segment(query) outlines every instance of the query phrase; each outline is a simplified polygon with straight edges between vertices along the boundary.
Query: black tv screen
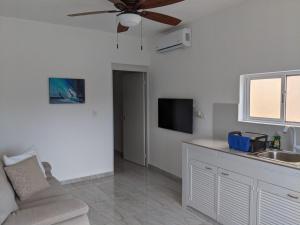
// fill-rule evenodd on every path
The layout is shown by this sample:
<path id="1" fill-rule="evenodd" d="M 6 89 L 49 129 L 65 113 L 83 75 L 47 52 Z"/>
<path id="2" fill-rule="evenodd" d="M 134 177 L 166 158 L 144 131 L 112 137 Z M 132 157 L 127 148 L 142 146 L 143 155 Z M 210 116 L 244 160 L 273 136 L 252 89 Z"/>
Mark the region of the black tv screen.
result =
<path id="1" fill-rule="evenodd" d="M 178 131 L 187 133 L 192 134 L 193 132 L 193 99 L 162 99 L 162 98 L 158 100 L 158 127 Z"/>

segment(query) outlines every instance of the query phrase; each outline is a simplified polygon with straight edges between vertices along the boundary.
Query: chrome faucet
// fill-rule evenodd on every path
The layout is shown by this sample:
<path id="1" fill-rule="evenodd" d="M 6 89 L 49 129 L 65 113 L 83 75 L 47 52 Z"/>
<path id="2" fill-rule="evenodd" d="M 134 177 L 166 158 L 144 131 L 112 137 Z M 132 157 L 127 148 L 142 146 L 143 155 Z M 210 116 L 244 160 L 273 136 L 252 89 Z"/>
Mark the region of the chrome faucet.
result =
<path id="1" fill-rule="evenodd" d="M 297 145 L 297 131 L 295 127 L 290 126 L 286 126 L 283 131 L 283 133 L 287 134 L 288 130 L 291 129 L 293 133 L 293 152 L 295 152 L 295 153 L 300 150 L 300 145 Z"/>

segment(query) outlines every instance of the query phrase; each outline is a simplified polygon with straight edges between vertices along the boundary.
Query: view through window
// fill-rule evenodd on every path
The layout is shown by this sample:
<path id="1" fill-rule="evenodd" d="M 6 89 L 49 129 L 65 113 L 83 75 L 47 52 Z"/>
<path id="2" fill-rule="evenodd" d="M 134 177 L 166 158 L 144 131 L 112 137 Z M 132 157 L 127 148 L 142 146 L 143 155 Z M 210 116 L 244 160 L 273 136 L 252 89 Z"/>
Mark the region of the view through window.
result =
<path id="1" fill-rule="evenodd" d="M 250 81 L 250 117 L 280 119 L 281 115 L 281 78 L 275 78 L 273 79 L 259 79 Z"/>
<path id="2" fill-rule="evenodd" d="M 296 76 L 287 76 L 287 81 L 286 100 L 286 121 L 293 122 L 300 122 L 300 75 Z"/>

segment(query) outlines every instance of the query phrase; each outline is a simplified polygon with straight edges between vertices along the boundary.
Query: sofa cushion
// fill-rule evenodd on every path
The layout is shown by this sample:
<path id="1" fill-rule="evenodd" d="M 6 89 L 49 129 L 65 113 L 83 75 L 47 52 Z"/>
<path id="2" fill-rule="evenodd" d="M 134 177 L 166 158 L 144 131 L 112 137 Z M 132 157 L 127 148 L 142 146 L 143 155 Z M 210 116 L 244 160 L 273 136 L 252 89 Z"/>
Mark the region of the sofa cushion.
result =
<path id="1" fill-rule="evenodd" d="M 52 199 L 58 197 L 66 195 L 67 196 L 68 195 L 67 193 L 60 183 L 53 177 L 52 177 L 48 179 L 47 180 L 50 185 L 49 187 L 36 193 L 29 198 L 25 200 L 21 201 L 22 200 L 17 200 L 17 204 L 18 204 L 20 208 L 25 208 L 35 206 L 48 200 L 48 199 Z"/>
<path id="2" fill-rule="evenodd" d="M 21 201 L 17 199 L 17 203 L 19 207 L 19 208 L 24 209 L 24 208 L 33 207 L 44 204 L 50 203 L 54 201 L 65 199 L 71 199 L 72 195 L 67 192 L 66 191 L 60 183 L 61 182 L 57 181 L 54 177 L 50 177 L 52 178 L 47 179 L 49 184 L 50 184 L 50 187 L 35 194 L 27 200 Z"/>
<path id="3" fill-rule="evenodd" d="M 0 161 L 0 224 L 2 224 L 5 219 L 14 211 L 18 209 L 18 207 L 15 200 L 15 195 L 13 190 L 7 179 L 7 178 L 3 169 L 3 166 L 1 160 Z"/>
<path id="4" fill-rule="evenodd" d="M 89 209 L 87 205 L 83 202 L 79 200 L 75 199 L 64 200 L 58 201 L 44 205 L 39 205 L 41 206 L 26 209 L 17 211 L 16 213 L 12 215 L 7 219 L 3 225 L 52 225 L 66 221 L 83 215 L 87 214 Z"/>
<path id="5" fill-rule="evenodd" d="M 55 196 L 43 199 L 33 201 L 17 202 L 19 209 L 21 209 L 21 210 L 30 208 L 37 207 L 42 205 L 51 204 L 51 203 L 64 200 L 73 199 L 73 196 L 70 194 L 65 194 L 67 195 Z"/>
<path id="6" fill-rule="evenodd" d="M 10 180 L 14 189 L 21 200 L 25 200 L 32 196 L 34 194 L 40 191 L 49 187 L 49 184 L 44 176 L 44 175 L 38 163 L 36 156 L 34 156 L 30 158 L 20 162 L 14 165 L 3 168 L 5 169 L 6 173 Z"/>

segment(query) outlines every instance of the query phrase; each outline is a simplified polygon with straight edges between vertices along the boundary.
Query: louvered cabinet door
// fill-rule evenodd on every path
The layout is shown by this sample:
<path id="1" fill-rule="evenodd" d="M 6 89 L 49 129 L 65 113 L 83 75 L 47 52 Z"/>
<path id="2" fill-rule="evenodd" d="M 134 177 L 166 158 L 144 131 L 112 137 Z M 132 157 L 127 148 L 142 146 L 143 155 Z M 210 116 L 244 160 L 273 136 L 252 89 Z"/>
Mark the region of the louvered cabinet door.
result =
<path id="1" fill-rule="evenodd" d="M 202 213 L 216 220 L 216 195 L 215 197 L 216 190 L 217 168 L 197 161 L 191 161 L 189 164 L 189 172 L 190 176 L 189 187 L 189 196 L 188 205 L 191 206 Z"/>
<path id="2" fill-rule="evenodd" d="M 247 177 L 221 169 L 219 169 L 218 174 L 218 197 L 217 218 L 219 223 L 226 225 L 251 225 L 251 211 L 253 192 L 253 181 L 251 178 Z"/>
<path id="3" fill-rule="evenodd" d="M 262 182 L 260 182 L 258 188 L 258 195 L 257 218 L 257 225 L 300 225 L 300 193 L 284 188 L 274 185 Z"/>

